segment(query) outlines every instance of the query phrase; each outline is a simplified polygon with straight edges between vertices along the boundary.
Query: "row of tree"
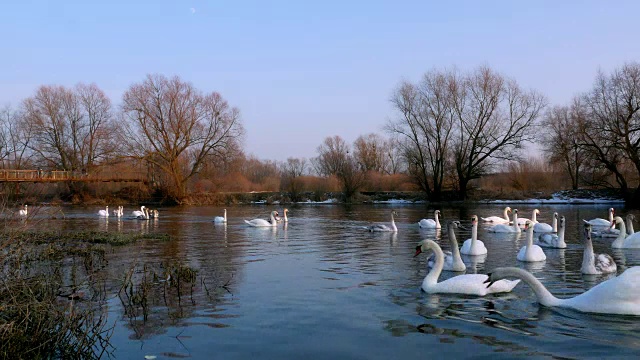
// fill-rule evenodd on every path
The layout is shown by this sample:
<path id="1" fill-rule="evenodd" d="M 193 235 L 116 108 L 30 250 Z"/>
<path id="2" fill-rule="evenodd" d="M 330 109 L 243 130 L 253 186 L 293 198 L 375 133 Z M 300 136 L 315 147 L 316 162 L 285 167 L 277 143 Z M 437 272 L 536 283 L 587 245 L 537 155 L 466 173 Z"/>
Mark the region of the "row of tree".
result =
<path id="1" fill-rule="evenodd" d="M 97 86 L 80 84 L 72 88 L 57 86 L 42 86 L 16 109 L 7 107 L 1 112 L 0 159 L 5 167 L 18 168 L 39 167 L 66 170 L 94 169 L 123 162 L 150 169 L 172 197 L 180 199 L 190 192 L 189 186 L 202 177 L 220 177 L 239 171 L 248 179 L 280 177 L 282 189 L 295 193 L 301 191 L 300 178 L 310 175 L 337 178 L 346 197 L 350 198 L 363 188 L 371 174 L 407 174 L 431 201 L 441 200 L 444 190 L 453 190 L 464 200 L 472 181 L 499 169 L 502 164 L 527 161 L 520 152 L 528 141 L 542 144 L 548 163 L 562 166 L 575 189 L 582 185 L 619 187 L 629 199 L 640 200 L 640 63 L 630 63 L 608 75 L 599 72 L 592 89 L 576 97 L 570 105 L 548 107 L 545 97 L 536 91 L 523 89 L 514 81 L 486 66 L 463 73 L 455 69 L 429 71 L 417 82 L 404 81 L 392 92 L 391 101 L 398 113 L 384 127 L 387 137 L 376 133 L 362 135 L 351 145 L 337 135 L 326 138 L 317 148 L 317 158 L 291 158 L 281 163 L 245 157 L 242 145 L 244 133 L 238 109 L 232 107 L 217 93 L 203 93 L 178 77 L 170 78 L 159 75 L 149 75 L 140 83 L 133 84 L 124 94 L 117 109 Z"/>

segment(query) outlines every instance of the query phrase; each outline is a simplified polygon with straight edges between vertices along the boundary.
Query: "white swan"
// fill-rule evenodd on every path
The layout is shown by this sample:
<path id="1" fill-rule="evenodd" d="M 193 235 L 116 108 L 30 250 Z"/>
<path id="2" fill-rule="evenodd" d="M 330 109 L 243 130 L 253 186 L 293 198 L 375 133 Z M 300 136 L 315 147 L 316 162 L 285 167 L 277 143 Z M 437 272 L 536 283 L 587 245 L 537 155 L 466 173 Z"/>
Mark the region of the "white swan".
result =
<path id="1" fill-rule="evenodd" d="M 596 218 L 586 221 L 593 226 L 611 226 L 611 225 L 614 221 L 614 208 L 609 208 L 608 212 L 609 214 L 609 220 L 608 220 L 601 218 Z"/>
<path id="2" fill-rule="evenodd" d="M 106 208 L 103 210 L 99 210 L 98 212 L 98 216 L 104 217 L 108 217 L 109 216 L 109 212 L 108 207 L 107 205 Z"/>
<path id="3" fill-rule="evenodd" d="M 465 240 L 461 249 L 460 250 L 461 253 L 467 255 L 482 255 L 487 254 L 487 250 L 483 242 L 477 239 L 478 221 L 478 217 L 474 214 L 471 219 L 472 224 L 471 237 L 470 239 Z"/>
<path id="4" fill-rule="evenodd" d="M 484 222 L 490 222 L 496 224 L 508 224 L 510 221 L 508 214 L 508 213 L 512 211 L 510 207 L 505 207 L 503 211 L 503 217 L 495 216 L 491 216 L 486 218 L 482 218 L 480 219 Z"/>
<path id="5" fill-rule="evenodd" d="M 397 212 L 393 209 L 391 212 L 391 220 L 390 225 L 382 224 L 376 224 L 366 227 L 366 229 L 372 232 L 397 232 L 397 228 L 394 220 L 394 216 L 397 216 Z"/>
<path id="6" fill-rule="evenodd" d="M 640 248 L 640 235 L 636 236 L 635 232 L 632 236 L 626 236 L 626 227 L 622 218 L 618 216 L 614 217 L 614 221 L 619 227 L 620 232 L 617 238 L 611 244 L 612 248 Z"/>
<path id="7" fill-rule="evenodd" d="M 112 211 L 113 215 L 119 218 L 123 216 L 123 206 L 118 206 L 118 208 L 113 210 Z"/>
<path id="8" fill-rule="evenodd" d="M 522 227 L 524 227 L 527 221 L 530 221 L 535 224 L 535 223 L 539 222 L 537 220 L 537 215 L 541 214 L 540 213 L 539 209 L 535 209 L 532 211 L 532 215 L 531 219 L 523 218 L 518 218 L 518 225 Z"/>
<path id="9" fill-rule="evenodd" d="M 488 280 L 488 276 L 484 274 L 468 274 L 456 276 L 441 282 L 437 282 L 444 264 L 444 255 L 438 244 L 431 240 L 423 240 L 416 248 L 416 252 L 414 257 L 425 251 L 430 249 L 434 251 L 436 258 L 435 265 L 422 281 L 421 289 L 428 293 L 450 293 L 482 296 L 493 293 L 509 292 L 516 286 L 519 281 L 510 281 L 496 282 L 488 287 L 483 283 Z"/>
<path id="10" fill-rule="evenodd" d="M 288 214 L 288 210 L 289 209 L 285 208 L 283 210 L 284 215 L 283 218 L 279 218 L 279 217 L 276 219 L 279 224 L 281 222 L 288 223 L 288 219 L 287 214 Z"/>
<path id="11" fill-rule="evenodd" d="M 628 216 L 627 214 L 627 224 L 628 222 L 627 229 L 627 237 L 625 238 L 625 242 L 634 243 L 640 242 L 640 232 L 633 232 L 633 224 L 632 222 L 634 218 L 635 218 L 633 214 L 629 214 Z"/>
<path id="12" fill-rule="evenodd" d="M 132 211 L 132 216 L 136 218 L 139 216 L 145 216 L 145 206 L 141 206 L 140 210 L 138 211 L 139 210 Z"/>
<path id="13" fill-rule="evenodd" d="M 633 225 L 633 221 L 635 218 L 635 216 L 633 214 L 629 213 L 626 217 L 626 226 L 627 236 L 632 235 L 635 233 Z"/>
<path id="14" fill-rule="evenodd" d="M 525 262 L 535 262 L 547 260 L 543 250 L 540 246 L 533 244 L 533 224 L 530 220 L 525 224 L 526 236 L 526 245 L 521 248 L 517 256 L 517 260 Z"/>
<path id="15" fill-rule="evenodd" d="M 25 203 L 22 210 L 21 208 L 18 212 L 19 216 L 21 216 L 26 217 L 28 214 L 28 207 Z"/>
<path id="16" fill-rule="evenodd" d="M 149 217 L 155 219 L 159 218 L 159 211 L 157 209 L 153 209 L 148 211 L 149 215 Z"/>
<path id="17" fill-rule="evenodd" d="M 560 223 L 557 234 L 547 233 L 540 234 L 536 242 L 536 244 L 542 247 L 557 248 L 566 248 L 567 246 L 565 240 L 565 216 L 561 216 L 559 223 Z"/>
<path id="18" fill-rule="evenodd" d="M 550 225 L 546 223 L 535 222 L 533 226 L 533 231 L 539 233 L 555 233 L 558 231 L 557 228 L 558 213 L 554 211 L 552 220 L 552 224 Z"/>
<path id="19" fill-rule="evenodd" d="M 218 216 L 214 217 L 213 222 L 216 223 L 226 223 L 227 221 L 227 210 L 225 209 L 223 209 L 223 216 Z"/>
<path id="20" fill-rule="evenodd" d="M 495 225 L 488 229 L 487 230 L 488 232 L 501 233 L 520 233 L 521 231 L 520 227 L 518 225 L 518 210 L 514 209 L 512 213 L 513 223 L 512 225 L 506 224 L 499 224 Z"/>
<path id="21" fill-rule="evenodd" d="M 466 266 L 461 258 L 460 251 L 458 247 L 458 243 L 455 234 L 455 230 L 461 226 L 459 221 L 448 221 L 447 226 L 448 236 L 451 248 L 451 251 L 444 252 L 444 257 L 443 270 L 448 271 L 452 271 L 461 272 L 466 270 Z M 434 268 L 436 261 L 436 257 L 435 252 L 428 260 L 428 268 Z"/>
<path id="22" fill-rule="evenodd" d="M 144 208 L 144 213 L 137 216 L 136 215 L 136 219 L 141 220 L 149 220 L 149 212 L 148 208 Z"/>
<path id="23" fill-rule="evenodd" d="M 609 273 L 614 273 L 618 270 L 616 264 L 613 258 L 607 254 L 594 254 L 591 234 L 592 226 L 588 223 L 584 223 L 584 245 L 583 260 L 581 268 L 581 273 L 586 274 L 593 275 Z"/>
<path id="24" fill-rule="evenodd" d="M 276 218 L 274 217 L 278 216 L 278 212 L 273 210 L 270 214 L 270 220 L 259 219 L 245 220 L 243 221 L 249 225 L 255 227 L 275 227 L 277 224 Z"/>
<path id="25" fill-rule="evenodd" d="M 439 219 L 440 214 L 440 210 L 435 210 L 434 213 L 434 219 L 421 219 L 419 222 L 419 226 L 420 228 L 439 229 L 441 228 L 441 225 Z"/>
<path id="26" fill-rule="evenodd" d="M 511 277 L 520 278 L 531 287 L 536 295 L 538 302 L 544 306 L 568 308 L 583 312 L 628 315 L 640 315 L 640 284 L 637 280 L 640 276 L 640 267 L 630 267 L 620 275 L 600 283 L 589 290 L 573 298 L 561 299 L 557 298 L 550 293 L 538 279 L 525 270 L 513 267 L 495 268 L 489 275 L 489 286 L 495 281 Z"/>

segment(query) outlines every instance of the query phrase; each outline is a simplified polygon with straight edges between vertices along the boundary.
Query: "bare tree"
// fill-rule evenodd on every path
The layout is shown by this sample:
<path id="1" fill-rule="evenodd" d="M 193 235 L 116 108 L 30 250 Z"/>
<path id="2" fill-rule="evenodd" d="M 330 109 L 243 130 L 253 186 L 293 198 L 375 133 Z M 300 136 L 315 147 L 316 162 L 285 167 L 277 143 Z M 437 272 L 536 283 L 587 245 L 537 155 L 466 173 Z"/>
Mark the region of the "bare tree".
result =
<path id="1" fill-rule="evenodd" d="M 354 143 L 354 156 L 356 160 L 360 165 L 362 171 L 373 171 L 383 173 L 388 167 L 388 160 L 385 153 L 387 145 L 386 140 L 379 135 L 374 133 L 371 133 L 367 135 L 362 135 L 357 138 Z"/>
<path id="2" fill-rule="evenodd" d="M 293 202 L 297 202 L 301 200 L 300 195 L 304 189 L 304 184 L 301 178 L 305 173 L 307 161 L 305 158 L 288 158 L 281 166 L 281 188 L 289 193 Z"/>
<path id="3" fill-rule="evenodd" d="M 629 163 L 635 170 L 636 177 L 640 175 L 640 63 L 634 62 L 623 65 L 608 76 L 601 72 L 597 74 L 595 83 L 591 91 L 584 96 L 584 101 L 586 105 L 586 116 L 580 121 L 580 142 L 591 158 L 598 162 L 613 174 L 618 185 L 626 199 L 636 204 L 640 202 L 640 184 L 631 193 L 629 181 L 625 171 Z"/>
<path id="4" fill-rule="evenodd" d="M 461 198 L 466 198 L 469 182 L 487 173 L 496 160 L 502 160 L 513 158 L 524 142 L 535 140 L 535 134 L 531 129 L 546 104 L 545 98 L 536 91 L 523 91 L 514 80 L 510 80 L 486 67 L 482 67 L 464 77 L 452 82 L 453 105 L 457 126 L 455 144 L 455 164 Z"/>
<path id="5" fill-rule="evenodd" d="M 125 117 L 123 137 L 129 156 L 149 162 L 161 170 L 168 180 L 171 195 L 178 200 L 186 195 L 186 182 L 198 173 L 208 157 L 215 156 L 223 156 L 238 150 L 244 131 L 241 123 L 238 109 L 230 107 L 220 94 L 215 92 L 204 94 L 197 90 L 192 84 L 185 82 L 178 77 L 168 78 L 161 75 L 148 75 L 142 83 L 134 84 L 123 95 L 123 113 Z"/>
<path id="6" fill-rule="evenodd" d="M 21 169 L 29 165 L 30 158 L 32 153 L 29 150 L 29 145 L 33 137 L 33 129 L 28 122 L 24 121 L 24 117 L 22 113 L 8 106 L 0 110 L 1 129 L 0 134 L 2 147 L 1 151 L 3 166 L 14 169 Z"/>
<path id="7" fill-rule="evenodd" d="M 333 137 L 327 137 L 317 150 L 319 155 L 315 158 L 314 163 L 319 174 L 326 176 L 331 175 L 335 175 L 341 183 L 342 188 L 346 201 L 350 201 L 364 184 L 365 180 L 365 173 L 360 169 L 362 168 L 350 151 L 349 145 L 338 135 Z"/>
<path id="8" fill-rule="evenodd" d="M 451 82 L 456 79 L 452 72 L 439 72 L 434 70 L 425 74 L 419 84 L 413 84 L 405 82 L 394 92 L 391 101 L 400 114 L 399 119 L 389 122 L 386 127 L 389 132 L 400 139 L 400 143 L 403 147 L 402 152 L 406 159 L 409 172 L 417 184 L 426 194 L 428 199 L 436 201 L 440 200 L 445 176 L 445 164 L 450 148 L 449 144 L 454 128 L 454 121 L 452 105 Z"/>
<path id="9" fill-rule="evenodd" d="M 583 109 L 580 98 L 576 98 L 571 106 L 556 106 L 548 110 L 542 123 L 543 129 L 541 142 L 550 162 L 557 164 L 561 164 L 571 181 L 571 185 L 573 189 L 579 189 L 580 173 L 586 160 L 586 154 L 584 149 L 580 146 L 579 135 L 579 122 L 584 118 Z"/>
<path id="10" fill-rule="evenodd" d="M 106 161 L 109 153 L 113 132 L 110 122 L 112 114 L 110 101 L 102 91 L 95 85 L 88 85 L 78 84 L 75 89 L 70 89 L 60 86 L 41 86 L 33 97 L 28 98 L 23 102 L 25 126 L 23 128 L 33 132 L 33 140 L 28 145 L 44 164 L 50 167 L 66 170 L 75 170 Z"/>

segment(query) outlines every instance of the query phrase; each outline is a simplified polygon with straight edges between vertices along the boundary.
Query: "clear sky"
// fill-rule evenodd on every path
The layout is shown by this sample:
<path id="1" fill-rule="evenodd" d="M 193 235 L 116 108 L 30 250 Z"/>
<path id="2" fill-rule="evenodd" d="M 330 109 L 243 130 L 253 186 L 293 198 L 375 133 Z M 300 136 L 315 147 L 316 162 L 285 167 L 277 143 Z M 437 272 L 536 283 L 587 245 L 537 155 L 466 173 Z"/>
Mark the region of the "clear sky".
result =
<path id="1" fill-rule="evenodd" d="M 484 64 L 515 79 L 524 87 L 537 89 L 546 95 L 552 104 L 566 103 L 574 94 L 589 89 L 598 69 L 609 71 L 629 61 L 640 61 L 638 17 L 640 3 L 636 1 L 346 1 L 148 0 L 72 1 L 11 0 L 0 3 L 0 105 L 9 104 L 16 106 L 43 84 L 73 85 L 79 82 L 96 83 L 118 106 L 123 93 L 132 83 L 142 81 L 147 73 L 159 73 L 169 76 L 177 75 L 204 91 L 218 91 L 233 105 L 240 109 L 247 133 L 245 151 L 262 159 L 284 160 L 288 157 L 314 157 L 317 146 L 328 136 L 339 135 L 351 142 L 363 133 L 382 132 L 382 126 L 394 114 L 389 102 L 390 94 L 402 79 L 416 81 L 427 70 L 454 66 L 465 71 Z"/>

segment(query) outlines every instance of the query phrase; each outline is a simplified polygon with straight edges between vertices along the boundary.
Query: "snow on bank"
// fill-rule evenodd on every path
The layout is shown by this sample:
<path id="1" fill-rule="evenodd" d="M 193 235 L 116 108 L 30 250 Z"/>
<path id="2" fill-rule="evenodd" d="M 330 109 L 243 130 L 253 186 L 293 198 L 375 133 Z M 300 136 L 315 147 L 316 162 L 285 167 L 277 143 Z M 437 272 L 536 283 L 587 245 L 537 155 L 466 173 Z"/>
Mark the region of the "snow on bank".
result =
<path id="1" fill-rule="evenodd" d="M 569 204 L 573 205 L 586 204 L 623 204 L 625 201 L 621 199 L 605 198 L 574 198 L 556 194 L 555 194 L 549 199 L 535 199 L 513 200 L 485 200 L 481 202 L 493 204 Z"/>

